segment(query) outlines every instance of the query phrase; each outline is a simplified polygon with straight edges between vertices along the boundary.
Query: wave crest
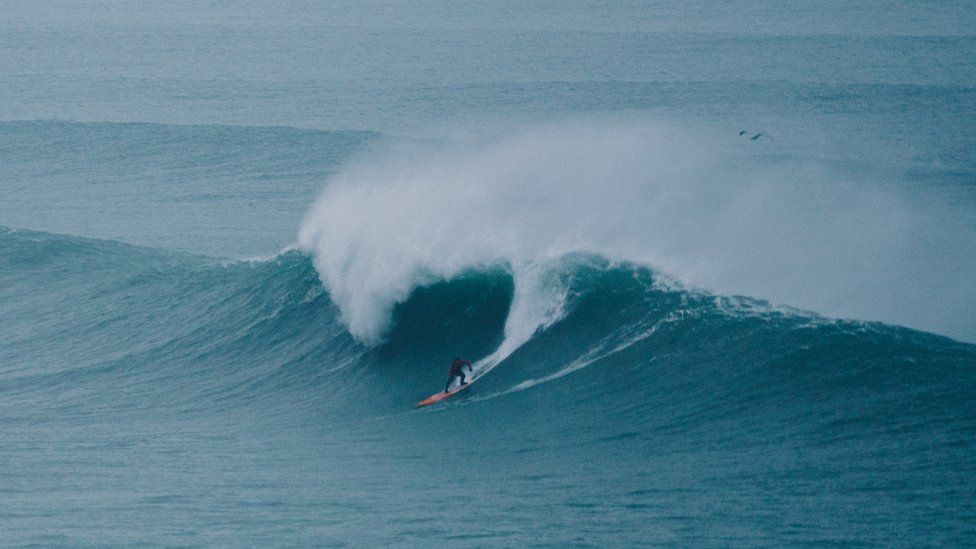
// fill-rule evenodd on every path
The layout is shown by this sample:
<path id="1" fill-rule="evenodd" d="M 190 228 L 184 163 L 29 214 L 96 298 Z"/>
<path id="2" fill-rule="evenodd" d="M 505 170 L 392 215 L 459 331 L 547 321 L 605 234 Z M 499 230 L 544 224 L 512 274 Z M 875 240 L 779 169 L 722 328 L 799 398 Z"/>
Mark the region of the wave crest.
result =
<path id="1" fill-rule="evenodd" d="M 328 184 L 303 221 L 298 238 L 300 247 L 312 255 L 316 268 L 353 336 L 370 345 L 382 342 L 390 327 L 392 309 L 417 288 L 470 271 L 502 267 L 512 274 L 516 289 L 506 333 L 509 347 L 519 345 L 540 328 L 558 319 L 565 292 L 550 274 L 565 257 L 581 253 L 649 265 L 689 286 L 723 293 L 749 295 L 834 316 L 882 320 L 969 338 L 976 338 L 976 291 L 952 282 L 976 278 L 976 254 L 970 246 L 975 231 L 944 205 L 912 200 L 890 186 L 875 184 L 819 162 L 805 161 L 732 136 L 647 121 L 588 118 L 533 128 L 443 139 L 429 145 L 400 144 L 348 166 Z"/>

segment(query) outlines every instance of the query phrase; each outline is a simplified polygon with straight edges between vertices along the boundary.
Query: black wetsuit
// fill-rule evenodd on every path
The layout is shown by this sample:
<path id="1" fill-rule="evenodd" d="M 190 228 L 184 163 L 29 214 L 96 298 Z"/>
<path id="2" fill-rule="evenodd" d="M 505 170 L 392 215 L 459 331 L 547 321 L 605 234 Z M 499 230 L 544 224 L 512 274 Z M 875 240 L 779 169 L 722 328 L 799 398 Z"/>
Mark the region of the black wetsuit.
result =
<path id="1" fill-rule="evenodd" d="M 448 380 L 445 386 L 444 392 L 448 392 L 452 381 L 457 377 L 460 377 L 460 385 L 466 385 L 466 376 L 463 369 L 466 365 L 469 369 L 472 365 L 469 361 L 461 359 L 455 359 L 451 364 L 449 371 L 449 375 Z"/>

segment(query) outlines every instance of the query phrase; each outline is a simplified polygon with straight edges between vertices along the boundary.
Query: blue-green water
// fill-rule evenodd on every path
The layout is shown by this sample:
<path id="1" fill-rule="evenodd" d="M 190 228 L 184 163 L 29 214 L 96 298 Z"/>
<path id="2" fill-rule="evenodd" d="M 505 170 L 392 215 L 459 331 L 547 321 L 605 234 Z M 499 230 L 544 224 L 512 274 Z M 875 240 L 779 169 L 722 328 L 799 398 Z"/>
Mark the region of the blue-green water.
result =
<path id="1" fill-rule="evenodd" d="M 254 3 L 8 3 L 0 11 L 0 545 L 475 545 L 782 545 L 786 544 L 971 545 L 976 538 L 976 133 L 976 19 L 967 3 L 587 3 L 355 3 L 267 8 Z M 472 359 L 485 374 L 469 390 L 441 406 L 415 411 L 412 404 L 442 387 L 447 365 L 456 354 Z"/>

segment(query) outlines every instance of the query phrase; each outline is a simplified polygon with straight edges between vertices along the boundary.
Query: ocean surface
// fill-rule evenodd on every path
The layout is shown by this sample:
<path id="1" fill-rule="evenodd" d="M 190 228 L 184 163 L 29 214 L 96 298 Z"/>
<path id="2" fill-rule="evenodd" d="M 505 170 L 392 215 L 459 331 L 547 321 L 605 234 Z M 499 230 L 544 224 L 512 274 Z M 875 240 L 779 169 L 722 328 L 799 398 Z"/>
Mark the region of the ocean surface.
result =
<path id="1" fill-rule="evenodd" d="M 297 2 L 274 8 L 259 2 L 3 2 L 0 6 L 0 544 L 4 546 L 529 546 L 976 545 L 976 15 L 970 2 L 737 2 Z M 440 389 L 455 355 L 475 361 L 477 383 L 441 405 L 415 410 L 414 403 Z"/>

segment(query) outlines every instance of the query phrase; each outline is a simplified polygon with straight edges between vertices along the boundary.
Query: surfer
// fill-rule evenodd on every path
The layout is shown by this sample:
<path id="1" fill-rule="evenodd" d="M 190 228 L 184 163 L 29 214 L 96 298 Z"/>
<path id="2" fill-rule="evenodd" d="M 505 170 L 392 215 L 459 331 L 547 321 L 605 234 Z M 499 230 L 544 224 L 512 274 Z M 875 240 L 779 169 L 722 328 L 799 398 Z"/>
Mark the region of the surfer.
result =
<path id="1" fill-rule="evenodd" d="M 456 378 L 460 378 L 460 386 L 464 386 L 467 385 L 466 376 L 463 369 L 466 365 L 470 370 L 472 366 L 471 362 L 455 356 L 450 366 L 448 379 L 444 389 L 444 393 L 448 393 L 452 382 Z"/>

